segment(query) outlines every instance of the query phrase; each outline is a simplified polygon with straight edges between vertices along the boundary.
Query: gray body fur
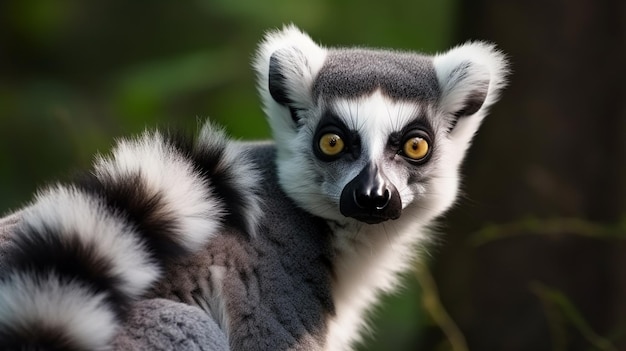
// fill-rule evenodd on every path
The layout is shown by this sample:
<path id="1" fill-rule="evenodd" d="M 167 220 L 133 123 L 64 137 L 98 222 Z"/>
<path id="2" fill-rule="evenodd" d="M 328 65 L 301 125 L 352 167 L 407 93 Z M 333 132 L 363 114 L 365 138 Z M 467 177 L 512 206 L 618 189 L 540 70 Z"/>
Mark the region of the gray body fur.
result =
<path id="1" fill-rule="evenodd" d="M 272 196 L 264 197 L 262 205 L 263 213 L 256 237 L 250 238 L 246 233 L 234 228 L 227 228 L 203 250 L 185 260 L 167 265 L 164 278 L 153 290 L 152 295 L 203 307 L 207 303 L 205 285 L 211 290 L 218 288 L 211 286 L 211 267 L 223 268 L 223 285 L 220 289 L 231 324 L 237 326 L 229 331 L 232 350 L 321 350 L 325 342 L 326 322 L 333 313 L 333 304 L 330 290 L 332 274 L 331 232 L 325 222 L 301 210 L 284 193 L 278 184 L 274 166 L 275 150 L 272 145 L 247 144 L 243 147 L 248 150 L 257 169 L 261 170 L 262 192 Z"/>
<path id="2" fill-rule="evenodd" d="M 240 151 L 246 154 L 258 172 L 262 192 L 273 196 L 264 197 L 261 205 L 264 215 L 259 219 L 257 235 L 252 238 L 243 230 L 233 227 L 224 227 L 219 236 L 208 245 L 182 260 L 166 262 L 162 276 L 144 298 L 133 305 L 130 314 L 111 344 L 115 350 L 240 350 L 320 350 L 324 348 L 328 320 L 334 313 L 331 291 L 332 265 L 331 231 L 324 220 L 310 215 L 298 207 L 284 194 L 278 183 L 274 166 L 275 148 L 271 143 L 243 143 Z M 11 230 L 21 223 L 18 213 L 0 220 L 0 258 L 10 245 Z M 228 312 L 228 324 L 236 326 L 225 333 L 226 325 L 220 325 L 221 320 L 210 300 L 216 290 L 220 291 L 218 298 Z M 216 267 L 224 273 L 220 278 L 222 285 L 217 287 L 211 270 Z M 6 272 L 9 267 L 5 267 L 0 260 L 0 272 Z"/>

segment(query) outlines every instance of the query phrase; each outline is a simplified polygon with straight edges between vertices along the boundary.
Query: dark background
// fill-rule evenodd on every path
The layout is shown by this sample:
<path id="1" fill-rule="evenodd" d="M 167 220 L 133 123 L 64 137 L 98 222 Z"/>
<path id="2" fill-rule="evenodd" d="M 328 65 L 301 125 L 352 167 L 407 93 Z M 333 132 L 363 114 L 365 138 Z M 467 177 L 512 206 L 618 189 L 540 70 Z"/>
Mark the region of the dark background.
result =
<path id="1" fill-rule="evenodd" d="M 207 116 L 222 123 L 232 135 L 247 139 L 268 138 L 268 130 L 259 106 L 249 61 L 264 31 L 292 21 L 325 45 L 363 45 L 438 52 L 463 41 L 477 39 L 493 41 L 511 57 L 513 73 L 510 85 L 480 130 L 466 162 L 463 197 L 442 223 L 438 244 L 430 247 L 416 273 L 407 274 L 405 290 L 385 301 L 372 317 L 373 335 L 361 350 L 626 350 L 626 43 L 626 1 L 585 0 L 528 0 L 358 1 L 221 0 L 165 1 L 4 0 L 0 2 L 0 213 L 7 213 L 28 202 L 36 188 L 88 166 L 94 153 L 108 151 L 114 138 L 137 133 L 148 127 L 195 129 Z"/>

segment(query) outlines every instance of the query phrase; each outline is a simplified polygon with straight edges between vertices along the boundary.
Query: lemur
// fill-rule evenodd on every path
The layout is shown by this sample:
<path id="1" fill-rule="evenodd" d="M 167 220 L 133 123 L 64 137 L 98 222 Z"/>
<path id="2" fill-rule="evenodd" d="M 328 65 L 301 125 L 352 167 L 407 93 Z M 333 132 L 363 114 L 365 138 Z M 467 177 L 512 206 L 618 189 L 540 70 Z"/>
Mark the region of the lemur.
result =
<path id="1" fill-rule="evenodd" d="M 248 142 L 229 140 L 220 128 L 206 123 L 195 139 L 187 140 L 156 131 L 119 141 L 110 154 L 97 157 L 92 170 L 72 183 L 56 184 L 43 189 L 20 212 L 20 221 L 11 234 L 11 246 L 2 259 L 7 268 L 0 272 L 0 345 L 6 349 L 106 350 L 133 301 L 153 297 L 173 299 L 201 308 L 218 322 L 233 350 L 350 350 L 363 334 L 366 313 L 382 295 L 397 288 L 400 274 L 411 268 L 419 250 L 428 241 L 433 221 L 453 205 L 459 186 L 459 168 L 479 125 L 505 85 L 508 70 L 506 56 L 489 43 L 470 42 L 433 56 L 410 52 L 362 48 L 327 48 L 319 45 L 292 24 L 268 33 L 260 44 L 253 64 L 258 77 L 258 88 L 273 136 L 273 142 Z"/>

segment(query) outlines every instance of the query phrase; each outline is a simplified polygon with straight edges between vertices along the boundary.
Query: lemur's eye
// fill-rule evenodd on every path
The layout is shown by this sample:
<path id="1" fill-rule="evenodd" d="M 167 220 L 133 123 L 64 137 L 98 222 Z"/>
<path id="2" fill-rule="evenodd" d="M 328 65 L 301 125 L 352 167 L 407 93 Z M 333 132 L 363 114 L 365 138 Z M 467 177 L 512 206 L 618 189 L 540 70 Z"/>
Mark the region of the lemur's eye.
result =
<path id="1" fill-rule="evenodd" d="M 330 156 L 334 156 L 339 154 L 344 148 L 344 143 L 340 136 L 336 134 L 332 133 L 327 133 L 322 136 L 319 141 L 319 148 L 325 155 Z"/>
<path id="2" fill-rule="evenodd" d="M 405 156 L 413 160 L 417 161 L 422 159 L 428 155 L 429 149 L 429 144 L 427 140 L 418 136 L 407 139 L 403 147 L 403 152 Z"/>

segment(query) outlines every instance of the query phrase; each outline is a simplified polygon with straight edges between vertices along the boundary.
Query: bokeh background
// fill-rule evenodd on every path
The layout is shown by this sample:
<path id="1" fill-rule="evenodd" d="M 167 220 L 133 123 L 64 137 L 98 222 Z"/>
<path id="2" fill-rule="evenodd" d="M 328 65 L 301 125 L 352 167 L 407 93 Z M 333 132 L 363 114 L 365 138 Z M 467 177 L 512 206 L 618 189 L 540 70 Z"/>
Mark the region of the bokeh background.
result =
<path id="1" fill-rule="evenodd" d="M 195 129 L 206 117 L 219 121 L 232 135 L 246 139 L 268 138 L 268 130 L 259 106 L 249 62 L 263 31 L 293 22 L 324 44 L 374 46 L 437 52 L 464 41 L 479 39 L 493 41 L 511 57 L 513 73 L 509 87 L 479 133 L 465 165 L 464 195 L 440 227 L 437 244 L 430 247 L 423 263 L 406 277 L 406 289 L 387 299 L 372 315 L 372 336 L 367 338 L 360 350 L 626 350 L 626 42 L 626 2 L 622 0 L 516 0 L 364 1 L 214 0 L 164 1 L 4 0 L 0 2 L 0 213 L 9 213 L 29 200 L 36 188 L 56 179 L 66 179 L 72 171 L 88 167 L 93 153 L 108 151 L 114 138 L 140 132 L 147 127 Z"/>

